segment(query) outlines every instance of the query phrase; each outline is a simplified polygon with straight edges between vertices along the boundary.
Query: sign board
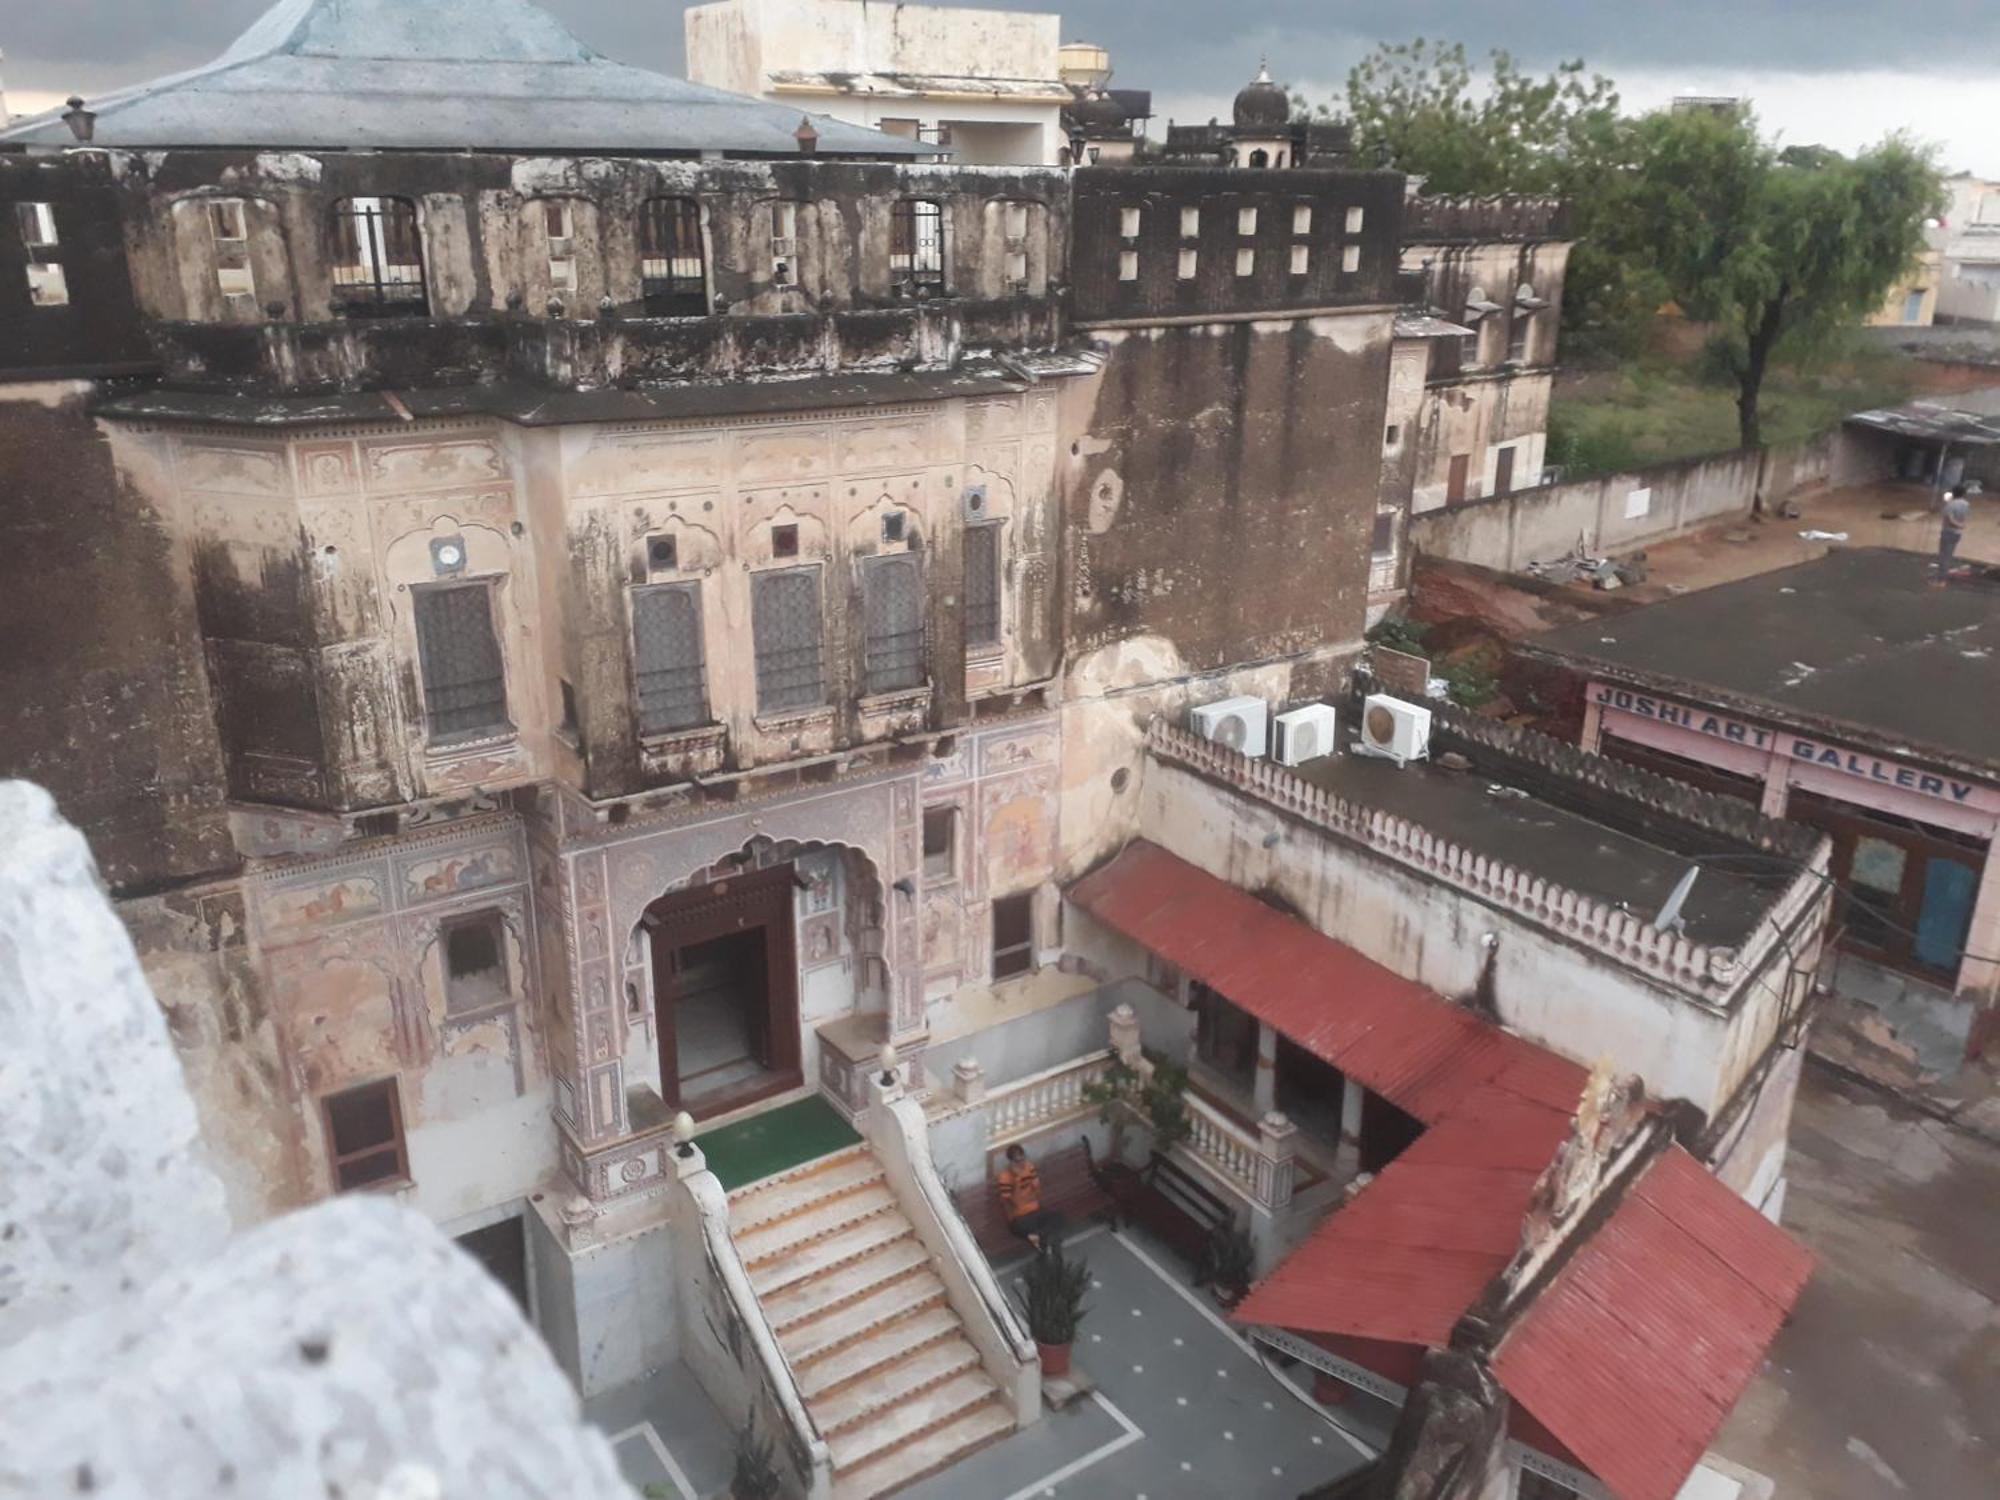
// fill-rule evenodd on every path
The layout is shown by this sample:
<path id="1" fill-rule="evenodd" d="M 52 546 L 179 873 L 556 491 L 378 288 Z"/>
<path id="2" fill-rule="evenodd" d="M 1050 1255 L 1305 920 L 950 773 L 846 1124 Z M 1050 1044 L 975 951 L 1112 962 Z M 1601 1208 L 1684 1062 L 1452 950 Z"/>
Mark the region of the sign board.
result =
<path id="1" fill-rule="evenodd" d="M 1640 519 L 1650 514 L 1651 506 L 1651 488 L 1636 488 L 1628 492 L 1625 502 L 1625 519 L 1629 520 Z"/>
<path id="2" fill-rule="evenodd" d="M 1428 658 L 1375 645 L 1371 650 L 1370 662 L 1372 674 L 1384 692 L 1407 701 L 1421 703 L 1426 701 L 1432 666 Z"/>

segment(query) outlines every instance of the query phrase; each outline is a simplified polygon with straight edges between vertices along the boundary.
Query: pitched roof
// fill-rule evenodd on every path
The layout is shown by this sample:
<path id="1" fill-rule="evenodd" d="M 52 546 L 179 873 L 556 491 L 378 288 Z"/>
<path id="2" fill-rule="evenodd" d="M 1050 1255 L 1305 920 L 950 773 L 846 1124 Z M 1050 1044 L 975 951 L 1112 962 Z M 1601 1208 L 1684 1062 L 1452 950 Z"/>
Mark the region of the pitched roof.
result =
<path id="1" fill-rule="evenodd" d="M 1424 1122 L 1429 1128 L 1350 1202 L 1329 1215 L 1234 1311 L 1237 1323 L 1437 1347 L 1514 1258 L 1535 1184 L 1568 1134 L 1587 1079 L 1582 1067 L 1490 1024 L 1155 845 L 1138 840 L 1070 890 L 1072 902 L 1210 986 L 1293 1041 Z M 1621 1500 L 1671 1500 L 1744 1388 L 1810 1274 L 1811 1256 L 1676 1146 L 1645 1167 L 1609 1216 L 1530 1305 L 1500 1347 L 1493 1369 L 1503 1385 Z"/>
<path id="2" fill-rule="evenodd" d="M 1651 1163 L 1605 1222 L 1540 1294 L 1500 1346 L 1493 1368 L 1501 1384 L 1622 1500 L 1672 1500 L 1748 1385 L 1811 1274 L 1812 1256 L 1676 1146 Z"/>
<path id="3" fill-rule="evenodd" d="M 223 147 L 689 152 L 701 150 L 795 156 L 798 111 L 613 62 L 590 50 L 530 0 L 280 0 L 211 64 L 88 101 L 97 116 L 93 145 L 116 148 Z M 815 115 L 820 153 L 905 157 L 925 149 L 921 144 Z M 59 114 L 51 111 L 0 130 L 0 141 L 53 148 L 76 144 Z"/>

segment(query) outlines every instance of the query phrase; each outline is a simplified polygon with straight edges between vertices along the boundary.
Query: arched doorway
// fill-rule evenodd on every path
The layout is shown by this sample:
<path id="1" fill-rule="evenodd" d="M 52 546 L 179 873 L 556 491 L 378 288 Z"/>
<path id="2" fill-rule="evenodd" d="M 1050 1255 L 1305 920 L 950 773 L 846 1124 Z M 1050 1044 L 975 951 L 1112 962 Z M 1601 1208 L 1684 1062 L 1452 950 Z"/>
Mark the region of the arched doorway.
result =
<path id="1" fill-rule="evenodd" d="M 798 1087 L 802 1081 L 794 894 L 799 881 L 793 863 L 786 863 L 721 877 L 654 901 L 641 920 L 650 942 L 662 1098 L 671 1109 L 684 1110 L 701 1120 Z"/>

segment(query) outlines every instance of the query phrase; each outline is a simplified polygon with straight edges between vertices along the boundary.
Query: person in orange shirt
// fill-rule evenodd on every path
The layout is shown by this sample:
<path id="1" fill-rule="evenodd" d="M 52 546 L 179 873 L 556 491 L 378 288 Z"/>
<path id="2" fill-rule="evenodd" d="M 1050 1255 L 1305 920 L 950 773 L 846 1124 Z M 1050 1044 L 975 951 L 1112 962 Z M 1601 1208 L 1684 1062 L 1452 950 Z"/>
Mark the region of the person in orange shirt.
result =
<path id="1" fill-rule="evenodd" d="M 998 1187 L 1011 1231 L 1039 1250 L 1061 1230 L 1061 1216 L 1056 1211 L 1042 1207 L 1040 1176 L 1021 1144 L 1013 1143 L 1006 1148 L 1006 1165 L 998 1175 Z"/>

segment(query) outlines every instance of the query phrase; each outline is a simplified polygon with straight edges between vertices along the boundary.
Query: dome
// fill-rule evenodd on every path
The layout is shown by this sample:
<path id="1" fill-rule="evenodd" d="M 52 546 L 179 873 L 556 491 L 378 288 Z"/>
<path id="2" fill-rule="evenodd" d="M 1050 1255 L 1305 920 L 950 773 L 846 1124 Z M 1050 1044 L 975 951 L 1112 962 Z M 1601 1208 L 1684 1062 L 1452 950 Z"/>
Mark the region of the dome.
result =
<path id="1" fill-rule="evenodd" d="M 1238 128 L 1279 128 L 1289 124 L 1291 116 L 1291 102 L 1285 89 L 1270 79 L 1267 65 L 1260 64 L 1259 76 L 1237 94 L 1234 105 L 1234 122 Z"/>

